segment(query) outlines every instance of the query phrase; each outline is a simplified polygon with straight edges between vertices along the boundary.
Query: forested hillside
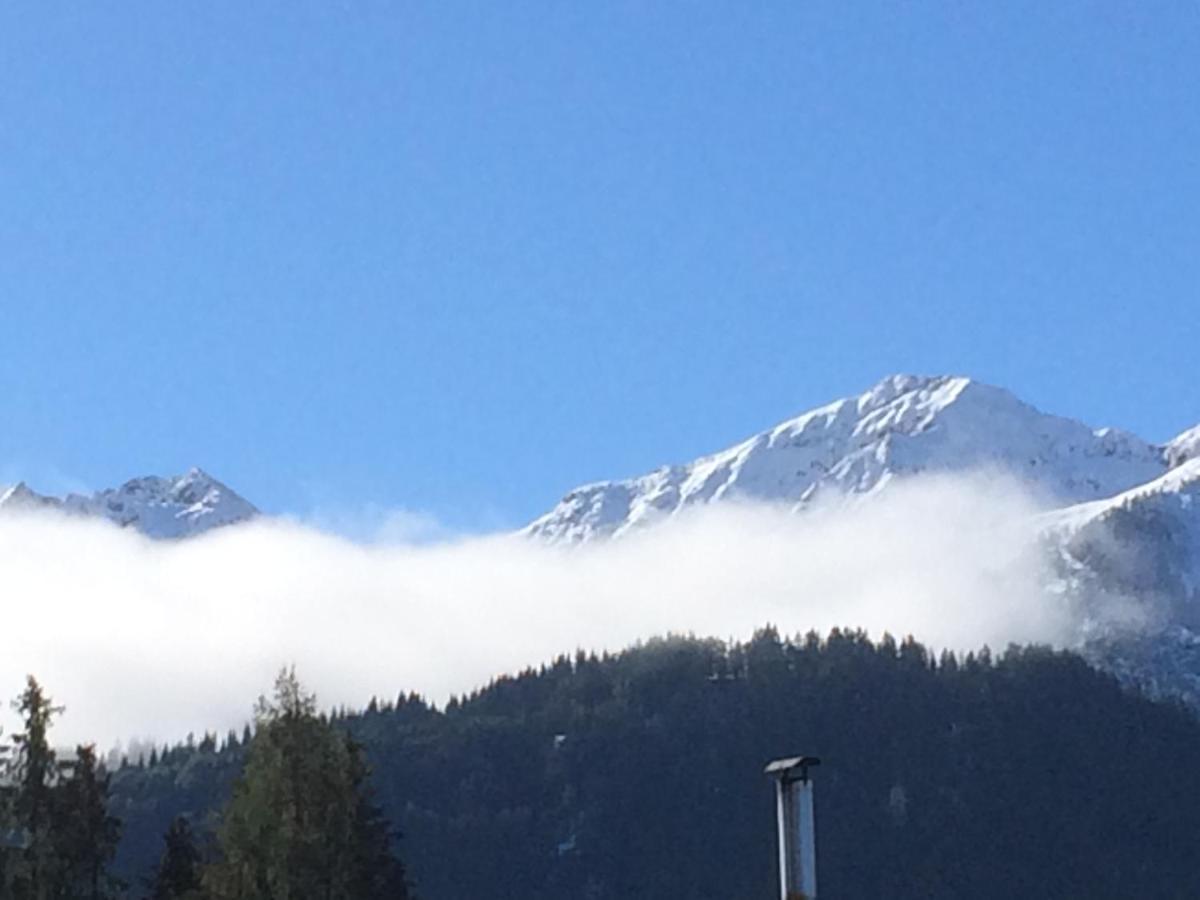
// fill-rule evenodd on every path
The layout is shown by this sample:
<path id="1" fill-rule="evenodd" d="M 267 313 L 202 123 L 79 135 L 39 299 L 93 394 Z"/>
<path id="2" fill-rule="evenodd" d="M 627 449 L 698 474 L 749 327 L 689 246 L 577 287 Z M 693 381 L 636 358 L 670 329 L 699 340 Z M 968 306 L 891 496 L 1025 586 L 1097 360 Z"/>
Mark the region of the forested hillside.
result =
<path id="1" fill-rule="evenodd" d="M 796 753 L 817 754 L 826 762 L 816 773 L 819 873 L 822 893 L 833 898 L 1200 897 L 1194 853 L 1200 834 L 1200 722 L 1187 710 L 1135 697 L 1073 655 L 1034 648 L 933 659 L 921 644 L 842 631 L 787 640 L 768 628 L 743 645 L 688 638 L 660 639 L 613 656 L 577 655 L 496 683 L 439 711 L 411 694 L 335 720 L 365 744 L 383 813 L 404 832 L 399 849 L 422 900 L 473 898 L 769 898 L 776 892 L 773 792 L 761 769 L 770 758 Z M 176 814 L 186 814 L 201 835 L 211 828 L 242 763 L 242 739 L 179 748 L 113 773 L 111 812 L 125 822 L 117 868 L 135 883 L 159 860 L 163 834 Z"/>

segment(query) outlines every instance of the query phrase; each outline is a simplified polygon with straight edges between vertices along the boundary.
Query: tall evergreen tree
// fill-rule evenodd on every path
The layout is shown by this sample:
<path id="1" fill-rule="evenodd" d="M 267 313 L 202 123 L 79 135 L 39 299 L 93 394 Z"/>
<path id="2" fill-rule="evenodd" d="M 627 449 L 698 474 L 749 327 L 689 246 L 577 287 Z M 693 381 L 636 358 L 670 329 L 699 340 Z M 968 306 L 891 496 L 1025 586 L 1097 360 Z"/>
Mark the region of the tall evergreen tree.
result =
<path id="1" fill-rule="evenodd" d="M 201 858 L 191 826 L 185 817 L 180 816 L 174 819 L 164 836 L 164 851 L 150 886 L 150 900 L 187 900 L 192 897 L 199 900 L 201 885 Z"/>
<path id="2" fill-rule="evenodd" d="M 109 777 L 97 761 L 94 746 L 78 746 L 75 760 L 63 766 L 65 776 L 55 790 L 53 837 L 59 861 L 60 892 L 73 900 L 100 900 L 118 895 L 119 886 L 107 871 L 115 854 L 120 834 L 120 822 L 107 812 Z"/>
<path id="3" fill-rule="evenodd" d="M 5 900 L 101 900 L 119 895 L 119 884 L 108 871 L 116 852 L 120 831 L 119 822 L 107 813 L 109 779 L 91 746 L 78 747 L 74 760 L 60 761 L 49 743 L 50 726 L 62 708 L 55 706 L 32 675 L 13 707 L 22 715 L 22 730 L 13 735 L 3 757 L 0 797 L 0 899 Z"/>
<path id="4" fill-rule="evenodd" d="M 352 875 L 350 896 L 364 900 L 391 898 L 403 900 L 409 896 L 405 869 L 392 850 L 394 835 L 380 808 L 371 797 L 368 782 L 370 771 L 366 763 L 362 746 L 345 734 L 344 739 L 349 765 L 349 781 L 355 796 L 355 802 L 352 823 Z"/>
<path id="5" fill-rule="evenodd" d="M 222 859 L 206 872 L 206 887 L 220 900 L 402 900 L 407 897 L 402 870 L 392 853 L 390 833 L 366 796 L 366 767 L 359 748 L 316 713 L 316 699 L 302 688 L 293 671 L 284 670 L 277 679 L 273 700 L 260 699 L 256 712 L 257 726 L 243 773 L 217 833 Z"/>
<path id="6" fill-rule="evenodd" d="M 12 705 L 22 716 L 23 730 L 12 737 L 12 752 L 7 765 L 7 780 L 12 789 L 10 845 L 15 851 L 5 873 L 11 897 L 21 900 L 46 900 L 54 895 L 58 877 L 59 862 L 54 841 L 54 805 L 53 788 L 58 776 L 57 758 L 49 743 L 48 734 L 53 719 L 62 709 L 54 705 L 33 676 L 28 676 L 25 690 Z"/>

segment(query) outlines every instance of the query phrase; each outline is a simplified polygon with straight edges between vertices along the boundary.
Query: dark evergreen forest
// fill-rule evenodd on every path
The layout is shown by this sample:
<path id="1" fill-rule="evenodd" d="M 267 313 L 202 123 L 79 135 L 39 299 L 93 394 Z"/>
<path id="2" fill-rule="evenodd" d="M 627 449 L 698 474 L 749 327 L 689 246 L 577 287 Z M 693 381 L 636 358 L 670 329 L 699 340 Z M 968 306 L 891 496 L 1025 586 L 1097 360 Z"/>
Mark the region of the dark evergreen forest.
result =
<path id="1" fill-rule="evenodd" d="M 398 848 L 421 900 L 680 897 L 737 900 L 776 897 L 773 794 L 761 768 L 772 757 L 802 753 L 824 758 L 816 775 L 819 875 L 822 896 L 841 898 L 1188 898 L 1200 896 L 1200 720 L 1184 708 L 1135 696 L 1073 654 L 1034 647 L 934 658 L 919 643 L 844 631 L 786 639 L 766 628 L 745 644 L 685 638 L 658 639 L 615 655 L 578 654 L 491 684 L 438 710 L 414 694 L 372 703 L 365 711 L 331 717 L 365 749 L 381 814 L 402 832 Z M 248 733 L 172 748 L 112 773 L 109 811 L 124 823 L 115 869 L 131 884 L 143 883 L 163 854 L 163 834 L 183 815 L 207 854 L 244 759 Z"/>
<path id="2" fill-rule="evenodd" d="M 204 848 L 186 815 L 175 815 L 163 835 L 163 849 L 148 871 L 127 880 L 114 875 L 113 865 L 123 823 L 112 814 L 111 779 L 91 745 L 78 746 L 66 759 L 50 744 L 51 725 L 64 708 L 56 706 L 32 675 L 14 705 L 22 724 L 0 747 L 0 900 L 331 900 L 409 900 L 409 882 L 395 851 L 394 831 L 373 800 L 368 781 L 370 772 L 360 743 L 317 711 L 315 698 L 302 687 L 293 670 L 281 670 L 271 698 L 261 697 L 255 708 L 255 729 L 238 748 L 238 769 L 217 812 L 205 817 L 212 830 Z M 215 752 L 215 741 L 190 750 Z"/>

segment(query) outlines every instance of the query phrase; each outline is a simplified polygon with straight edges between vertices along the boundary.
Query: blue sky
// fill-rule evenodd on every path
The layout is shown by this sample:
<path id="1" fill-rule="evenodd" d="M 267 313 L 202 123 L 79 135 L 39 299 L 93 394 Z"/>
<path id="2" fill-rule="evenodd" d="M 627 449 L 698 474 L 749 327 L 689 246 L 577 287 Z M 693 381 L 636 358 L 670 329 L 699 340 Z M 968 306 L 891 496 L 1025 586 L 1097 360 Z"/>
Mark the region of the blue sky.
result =
<path id="1" fill-rule="evenodd" d="M 425 512 L 460 528 L 522 524 L 575 484 L 691 458 L 897 371 L 965 373 L 1006 386 L 1045 409 L 1163 439 L 1200 420 L 1195 358 L 1200 336 L 1200 8 L 1186 3 L 613 3 L 163 3 L 6 5 L 0 17 L 0 479 L 26 478 L 44 490 L 112 485 L 134 475 L 204 466 L 269 511 L 340 516 L 394 507 Z"/>

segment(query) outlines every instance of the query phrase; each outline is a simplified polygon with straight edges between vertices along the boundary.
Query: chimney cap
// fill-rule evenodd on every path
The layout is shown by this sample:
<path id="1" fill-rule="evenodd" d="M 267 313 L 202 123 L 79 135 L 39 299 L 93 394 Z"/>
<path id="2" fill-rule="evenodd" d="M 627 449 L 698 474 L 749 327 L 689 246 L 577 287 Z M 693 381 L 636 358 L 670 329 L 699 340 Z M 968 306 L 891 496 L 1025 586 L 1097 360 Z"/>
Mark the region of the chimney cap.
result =
<path id="1" fill-rule="evenodd" d="M 797 756 L 774 760 L 765 767 L 764 773 L 772 777 L 778 778 L 784 781 L 806 780 L 808 767 L 820 765 L 821 761 L 817 756 Z"/>

